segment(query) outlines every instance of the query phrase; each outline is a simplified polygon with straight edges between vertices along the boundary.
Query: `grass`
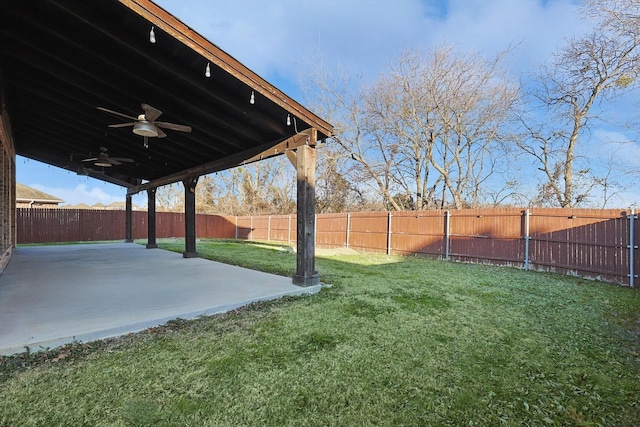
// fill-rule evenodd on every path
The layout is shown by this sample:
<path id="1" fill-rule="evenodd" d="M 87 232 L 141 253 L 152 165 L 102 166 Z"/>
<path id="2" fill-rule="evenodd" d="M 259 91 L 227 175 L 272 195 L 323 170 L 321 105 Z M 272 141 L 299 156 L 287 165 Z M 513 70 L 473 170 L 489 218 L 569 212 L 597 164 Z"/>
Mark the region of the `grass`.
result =
<path id="1" fill-rule="evenodd" d="M 351 425 L 504 426 L 640 426 L 640 293 L 626 288 L 571 277 L 520 271 L 514 269 L 379 255 L 342 255 L 317 259 L 322 280 L 335 286 L 316 295 L 257 304 L 228 314 L 191 321 L 180 321 L 123 339 L 69 346 L 48 354 L 3 358 L 0 373 L 0 426 L 98 425 L 131 426 L 347 426 Z M 202 241 L 197 249 L 202 256 L 290 276 L 295 271 L 295 255 L 277 245 L 224 241 Z M 161 247 L 182 252 L 183 242 L 159 242 Z"/>

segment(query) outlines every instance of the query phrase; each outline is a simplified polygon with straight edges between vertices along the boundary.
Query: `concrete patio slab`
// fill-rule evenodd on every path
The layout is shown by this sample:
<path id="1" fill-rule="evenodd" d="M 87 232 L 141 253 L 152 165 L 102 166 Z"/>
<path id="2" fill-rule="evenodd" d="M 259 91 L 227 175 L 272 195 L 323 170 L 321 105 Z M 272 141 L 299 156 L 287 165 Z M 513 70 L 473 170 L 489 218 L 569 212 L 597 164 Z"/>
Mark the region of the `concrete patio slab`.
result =
<path id="1" fill-rule="evenodd" d="M 284 296 L 318 292 L 322 286 L 302 288 L 292 284 L 292 279 L 197 258 L 184 259 L 180 254 L 130 243 L 109 243 L 53 246 L 18 247 L 0 279 L 0 354 L 7 355 L 23 352 L 27 346 L 33 351 L 56 347 L 74 341 L 86 342 L 125 334 L 160 325 L 177 318 L 187 319 L 229 311 L 256 301 L 274 299 Z"/>

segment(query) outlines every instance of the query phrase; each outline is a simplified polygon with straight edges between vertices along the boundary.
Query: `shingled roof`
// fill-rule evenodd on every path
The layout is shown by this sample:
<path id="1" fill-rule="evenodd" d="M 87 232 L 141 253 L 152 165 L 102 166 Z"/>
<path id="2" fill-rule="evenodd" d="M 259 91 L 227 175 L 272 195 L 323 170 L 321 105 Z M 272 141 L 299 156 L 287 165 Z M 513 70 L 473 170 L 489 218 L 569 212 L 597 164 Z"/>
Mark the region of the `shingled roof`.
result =
<path id="1" fill-rule="evenodd" d="M 58 198 L 49 194 L 16 182 L 16 201 L 18 202 L 27 203 L 31 202 L 55 204 L 64 203 L 64 200 Z"/>

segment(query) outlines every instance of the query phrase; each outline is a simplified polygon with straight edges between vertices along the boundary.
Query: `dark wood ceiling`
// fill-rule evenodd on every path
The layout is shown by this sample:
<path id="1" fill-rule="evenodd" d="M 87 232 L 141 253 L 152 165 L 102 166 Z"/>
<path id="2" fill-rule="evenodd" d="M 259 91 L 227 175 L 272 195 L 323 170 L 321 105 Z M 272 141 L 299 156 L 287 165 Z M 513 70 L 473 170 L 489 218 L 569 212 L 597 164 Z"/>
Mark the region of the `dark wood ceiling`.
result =
<path id="1" fill-rule="evenodd" d="M 0 80 L 3 84 L 7 102 L 4 106 L 9 116 L 17 154 L 76 172 L 83 164 L 82 159 L 98 155 L 101 146 L 107 148 L 110 156 L 134 159 L 134 162 L 102 169 L 95 167 L 91 176 L 131 188 L 147 181 L 155 182 L 165 177 L 190 175 L 233 167 L 306 129 L 313 128 L 318 131 L 318 140 L 331 136 L 331 126 L 279 91 L 149 0 L 1 0 L 0 5 Z M 107 125 L 131 121 L 97 110 L 98 106 L 135 116 L 142 113 L 141 103 L 147 103 L 164 112 L 158 120 L 192 126 L 191 134 L 166 129 L 167 138 L 149 138 L 149 147 L 145 148 L 143 138 L 132 133 L 132 127 L 110 129 Z M 149 42 L 149 33 L 153 25 L 157 43 Z M 211 78 L 205 77 L 205 67 L 210 62 Z M 287 124 L 287 114 L 295 119 L 296 126 Z M 249 102 L 252 90 L 255 94 L 255 104 Z"/>

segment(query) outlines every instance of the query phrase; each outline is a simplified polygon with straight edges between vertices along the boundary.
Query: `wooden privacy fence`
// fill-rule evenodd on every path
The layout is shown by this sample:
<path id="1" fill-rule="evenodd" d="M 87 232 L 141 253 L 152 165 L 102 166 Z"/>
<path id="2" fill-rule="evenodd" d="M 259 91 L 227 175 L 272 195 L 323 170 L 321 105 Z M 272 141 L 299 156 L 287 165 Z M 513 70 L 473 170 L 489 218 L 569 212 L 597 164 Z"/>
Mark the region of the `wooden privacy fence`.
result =
<path id="1" fill-rule="evenodd" d="M 638 284 L 637 273 L 640 269 L 640 257 L 636 255 L 640 232 L 635 225 L 637 218 L 633 211 L 590 209 L 532 209 L 500 208 L 467 210 L 322 214 L 316 216 L 316 245 L 324 248 L 349 247 L 357 251 L 407 255 L 420 255 L 449 260 L 507 265 L 528 269 L 576 275 L 634 287 Z M 17 209 L 18 243 L 106 240 L 123 239 L 125 234 L 124 211 Z M 199 214 L 196 218 L 196 233 L 199 238 L 229 238 L 271 241 L 296 244 L 296 215 L 248 216 L 237 217 Z M 156 223 L 157 237 L 184 237 L 184 214 L 158 212 Z M 147 238 L 147 212 L 133 212 L 133 238 Z"/>

